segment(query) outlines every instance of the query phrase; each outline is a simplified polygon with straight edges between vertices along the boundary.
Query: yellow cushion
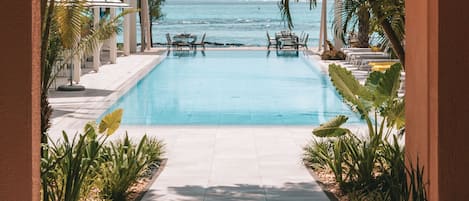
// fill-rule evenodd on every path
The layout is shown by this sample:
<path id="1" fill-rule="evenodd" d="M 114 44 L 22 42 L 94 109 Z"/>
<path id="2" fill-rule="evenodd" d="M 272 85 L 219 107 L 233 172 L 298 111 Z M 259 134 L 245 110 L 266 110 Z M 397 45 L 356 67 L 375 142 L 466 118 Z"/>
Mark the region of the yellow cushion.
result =
<path id="1" fill-rule="evenodd" d="M 372 68 L 373 71 L 384 71 L 390 68 L 392 66 L 390 65 L 373 65 Z"/>
<path id="2" fill-rule="evenodd" d="M 373 52 L 377 52 L 381 51 L 381 48 L 374 46 L 372 46 L 371 49 Z"/>
<path id="3" fill-rule="evenodd" d="M 371 62 L 367 63 L 371 66 L 378 65 L 393 65 L 399 62 L 388 61 L 384 61 L 382 62 Z"/>

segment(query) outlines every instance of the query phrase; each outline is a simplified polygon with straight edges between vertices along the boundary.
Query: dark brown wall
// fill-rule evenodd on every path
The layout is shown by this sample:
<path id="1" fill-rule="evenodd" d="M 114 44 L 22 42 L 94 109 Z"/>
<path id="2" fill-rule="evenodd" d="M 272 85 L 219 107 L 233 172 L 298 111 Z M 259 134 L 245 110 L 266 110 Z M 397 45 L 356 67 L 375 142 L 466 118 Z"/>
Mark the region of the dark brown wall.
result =
<path id="1" fill-rule="evenodd" d="M 469 200 L 469 190 L 467 189 L 469 178 L 467 171 L 469 167 L 469 62 L 469 10 L 469 1 L 463 0 L 451 1 L 451 2 L 440 0 L 439 9 L 439 54 L 438 69 L 439 85 L 438 83 L 439 93 L 438 99 L 439 105 L 439 174 L 440 200 Z"/>
<path id="2" fill-rule="evenodd" d="M 406 5 L 406 92 L 406 109 L 407 125 L 406 144 L 407 154 L 415 161 L 418 156 L 423 163 L 429 183 L 429 197 L 431 201 L 442 200 L 468 200 L 469 192 L 466 188 L 469 177 L 466 172 L 469 165 L 469 116 L 469 29 L 465 24 L 469 23 L 468 1 L 460 0 L 448 2 L 441 0 L 407 0 Z"/>
<path id="3" fill-rule="evenodd" d="M 407 0 L 406 3 L 406 133 L 406 148 L 407 154 L 415 164 L 418 157 L 421 163 L 425 168 L 427 177 L 431 180 L 429 188 L 429 198 L 434 201 L 438 200 L 438 164 L 437 144 L 438 126 L 438 92 L 437 88 L 438 80 L 437 74 L 438 66 L 438 20 L 435 8 L 438 4 L 438 0 Z"/>
<path id="4" fill-rule="evenodd" d="M 0 201 L 20 201 L 39 200 L 39 143 L 40 139 L 39 122 L 39 74 L 40 70 L 39 63 L 39 39 L 40 29 L 39 4 L 38 0 L 16 0 L 12 1 L 2 1 L 2 12 L 0 12 L 0 106 L 0 121 L 1 125 L 0 138 Z"/>

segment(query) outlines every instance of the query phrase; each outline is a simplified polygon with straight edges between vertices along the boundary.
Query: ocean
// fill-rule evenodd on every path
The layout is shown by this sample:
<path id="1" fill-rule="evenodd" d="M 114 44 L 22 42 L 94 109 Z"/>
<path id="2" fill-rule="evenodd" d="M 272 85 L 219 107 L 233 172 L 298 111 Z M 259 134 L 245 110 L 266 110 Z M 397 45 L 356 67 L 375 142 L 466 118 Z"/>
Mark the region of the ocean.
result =
<path id="1" fill-rule="evenodd" d="M 262 46 L 266 45 L 266 30 L 272 35 L 276 32 L 287 29 L 287 26 L 282 19 L 278 5 L 278 0 L 167 0 L 162 9 L 164 14 L 163 18 L 154 24 L 153 29 L 153 43 L 166 43 L 165 34 L 190 33 L 201 36 L 203 33 L 207 33 L 206 42 L 225 44 L 240 44 L 248 46 Z M 295 2 L 295 0 L 291 0 L 291 12 L 293 13 L 294 27 L 293 31 L 299 34 L 303 31 L 309 34 L 309 46 L 318 46 L 321 9 L 321 2 L 318 2 L 318 6 L 310 11 L 308 2 Z M 328 1 L 328 30 L 330 30 L 333 14 L 333 0 Z M 139 42 L 140 34 L 136 34 Z"/>

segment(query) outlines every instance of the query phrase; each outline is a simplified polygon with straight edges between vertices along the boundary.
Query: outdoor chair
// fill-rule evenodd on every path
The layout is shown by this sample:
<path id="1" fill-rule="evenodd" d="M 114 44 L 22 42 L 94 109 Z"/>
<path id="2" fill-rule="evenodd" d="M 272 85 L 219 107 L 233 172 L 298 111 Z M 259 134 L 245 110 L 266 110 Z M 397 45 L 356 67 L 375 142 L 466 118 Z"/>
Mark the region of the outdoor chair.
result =
<path id="1" fill-rule="evenodd" d="M 197 42 L 194 41 L 192 44 L 192 47 L 196 49 L 198 45 L 199 46 L 203 47 L 204 50 L 205 48 L 205 40 L 206 34 L 205 32 L 202 36 L 201 41 Z"/>
<path id="2" fill-rule="evenodd" d="M 303 48 L 308 49 L 307 42 L 308 42 L 309 34 L 304 34 L 301 38 L 300 36 L 300 40 L 298 44 L 299 47 L 305 47 Z"/>
<path id="3" fill-rule="evenodd" d="M 167 45 L 168 49 L 172 47 L 171 46 L 175 45 L 174 44 L 172 41 L 169 33 L 166 33 L 166 35 Z"/>
<path id="4" fill-rule="evenodd" d="M 271 45 L 275 45 L 276 49 L 278 47 L 277 40 L 275 38 L 271 38 L 267 30 L 266 32 L 268 44 L 267 48 L 268 48 L 269 50 Z"/>
<path id="5" fill-rule="evenodd" d="M 300 41 L 299 39 L 300 42 L 303 41 L 306 35 L 307 34 L 303 31 L 302 31 L 299 37 Z"/>

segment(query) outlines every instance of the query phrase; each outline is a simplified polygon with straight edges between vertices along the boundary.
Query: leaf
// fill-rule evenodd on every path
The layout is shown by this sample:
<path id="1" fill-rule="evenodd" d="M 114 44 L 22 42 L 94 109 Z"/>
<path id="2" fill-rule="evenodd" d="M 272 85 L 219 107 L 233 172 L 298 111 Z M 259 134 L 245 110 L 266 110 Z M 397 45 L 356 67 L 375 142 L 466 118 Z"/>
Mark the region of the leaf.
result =
<path id="1" fill-rule="evenodd" d="M 375 72 L 370 73 L 366 81 L 365 86 L 368 92 L 369 92 L 367 96 L 363 96 L 363 98 L 372 103 L 374 107 L 380 107 L 388 98 L 388 96 L 386 96 L 378 92 L 377 87 L 378 89 L 379 84 L 384 77 L 384 73 L 377 71 L 373 71 Z"/>
<path id="2" fill-rule="evenodd" d="M 356 108 L 360 113 L 361 116 L 365 116 L 368 115 L 369 107 L 365 107 L 365 105 L 360 101 L 359 97 L 364 96 L 369 96 L 369 93 L 366 88 L 361 85 L 358 81 L 352 74 L 350 71 L 338 65 L 332 64 L 329 67 L 329 75 L 334 86 L 341 96 L 347 101 L 348 101 L 351 106 Z"/>
<path id="3" fill-rule="evenodd" d="M 339 115 L 328 122 L 320 125 L 319 127 L 313 130 L 313 134 L 319 137 L 338 137 L 352 132 L 348 129 L 344 128 L 340 128 L 341 125 L 345 123 L 348 119 L 349 118 L 343 115 Z"/>
<path id="4" fill-rule="evenodd" d="M 390 69 L 386 70 L 383 77 L 378 84 L 377 89 L 378 92 L 382 95 L 391 99 L 397 97 L 397 92 L 400 86 L 400 76 L 401 68 L 402 70 L 401 64 L 398 63 L 391 66 Z"/>
<path id="5" fill-rule="evenodd" d="M 391 127 L 395 126 L 397 129 L 401 129 L 405 127 L 405 102 L 402 98 L 401 100 L 397 101 L 394 103 L 392 105 L 388 110 L 387 113 L 388 120 L 387 121 L 387 127 Z"/>
<path id="6" fill-rule="evenodd" d="M 111 135 L 119 128 L 121 121 L 123 113 L 123 109 L 118 109 L 113 112 L 105 116 L 101 121 L 99 125 L 99 132 L 102 133 L 106 132 L 107 135 Z"/>
<path id="7" fill-rule="evenodd" d="M 378 71 L 372 71 L 367 78 L 366 82 L 365 83 L 365 87 L 366 87 L 371 91 L 375 91 L 378 85 L 380 80 L 384 77 L 384 74 L 382 72 Z"/>

